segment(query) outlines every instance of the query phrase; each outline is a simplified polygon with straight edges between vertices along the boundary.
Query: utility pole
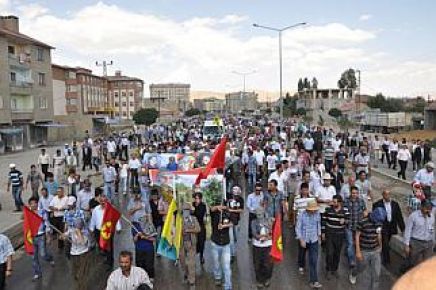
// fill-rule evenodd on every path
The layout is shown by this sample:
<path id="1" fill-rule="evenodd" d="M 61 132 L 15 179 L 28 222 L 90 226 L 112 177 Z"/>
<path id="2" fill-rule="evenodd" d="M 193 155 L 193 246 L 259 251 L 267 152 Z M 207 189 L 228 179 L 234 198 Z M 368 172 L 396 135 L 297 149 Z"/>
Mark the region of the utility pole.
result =
<path id="1" fill-rule="evenodd" d="M 95 63 L 97 67 L 103 67 L 103 76 L 107 77 L 107 66 L 109 66 L 113 65 L 113 61 L 112 60 L 108 62 L 105 60 L 100 63 L 97 61 L 95 62 L 97 63 Z"/>
<path id="2" fill-rule="evenodd" d="M 358 112 L 360 112 L 361 95 L 361 70 L 356 70 L 356 71 L 358 74 L 358 80 L 357 78 L 358 86 L 358 102 L 356 107 Z"/>

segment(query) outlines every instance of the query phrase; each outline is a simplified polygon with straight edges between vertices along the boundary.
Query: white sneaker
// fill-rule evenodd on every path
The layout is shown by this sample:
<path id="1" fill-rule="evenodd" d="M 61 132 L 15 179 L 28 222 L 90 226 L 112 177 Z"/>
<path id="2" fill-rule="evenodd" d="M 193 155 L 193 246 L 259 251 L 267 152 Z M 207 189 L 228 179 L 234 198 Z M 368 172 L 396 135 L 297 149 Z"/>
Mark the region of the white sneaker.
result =
<path id="1" fill-rule="evenodd" d="M 314 283 L 310 283 L 310 287 L 312 288 L 319 289 L 317 288 L 322 288 L 322 284 L 321 284 L 318 282 L 312 282 Z"/>
<path id="2" fill-rule="evenodd" d="M 304 268 L 300 267 L 299 270 L 299 274 L 302 275 L 304 274 Z"/>
<path id="3" fill-rule="evenodd" d="M 356 283 L 356 279 L 357 281 L 356 276 L 353 276 L 352 274 L 349 274 L 349 280 L 352 285 L 355 285 Z"/>
<path id="4" fill-rule="evenodd" d="M 39 279 L 41 277 L 38 275 L 34 275 L 32 279 L 32 281 L 35 281 Z"/>

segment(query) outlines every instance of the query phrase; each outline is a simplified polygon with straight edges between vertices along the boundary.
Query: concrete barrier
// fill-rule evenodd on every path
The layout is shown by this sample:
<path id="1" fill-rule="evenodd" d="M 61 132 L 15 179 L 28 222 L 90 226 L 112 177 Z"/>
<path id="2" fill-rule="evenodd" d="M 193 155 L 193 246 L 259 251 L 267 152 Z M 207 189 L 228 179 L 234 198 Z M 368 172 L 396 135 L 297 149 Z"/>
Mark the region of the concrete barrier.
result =
<path id="1" fill-rule="evenodd" d="M 15 250 L 23 246 L 24 244 L 23 226 L 23 222 L 22 221 L 18 221 L 7 228 L 3 231 L 3 235 L 4 233 L 10 240 Z"/>

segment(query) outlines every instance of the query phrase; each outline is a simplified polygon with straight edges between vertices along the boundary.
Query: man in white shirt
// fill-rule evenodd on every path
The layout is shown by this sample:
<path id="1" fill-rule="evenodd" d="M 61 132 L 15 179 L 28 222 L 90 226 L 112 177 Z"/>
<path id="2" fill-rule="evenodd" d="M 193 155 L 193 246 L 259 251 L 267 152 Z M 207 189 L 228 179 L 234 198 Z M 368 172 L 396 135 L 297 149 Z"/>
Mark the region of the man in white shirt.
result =
<path id="1" fill-rule="evenodd" d="M 89 228 L 90 232 L 93 232 L 95 238 L 95 242 L 98 243 L 100 239 L 100 233 L 103 221 L 104 210 L 107 202 L 107 197 L 102 194 L 98 198 L 99 205 L 95 207 L 92 211 L 91 219 L 89 224 Z M 112 235 L 111 239 L 111 244 L 110 251 L 106 252 L 106 264 L 112 267 L 113 263 L 113 242 L 114 240 Z M 119 219 L 115 227 L 117 233 L 121 231 L 121 224 Z"/>
<path id="2" fill-rule="evenodd" d="M 44 148 L 41 149 L 41 153 L 38 157 L 38 164 L 41 168 L 41 170 L 44 175 L 44 181 L 47 181 L 47 176 L 48 170 L 50 163 L 50 158 L 49 154 L 46 153 L 46 149 Z"/>
<path id="3" fill-rule="evenodd" d="M 153 285 L 146 271 L 139 267 L 132 266 L 133 254 L 128 251 L 121 251 L 119 258 L 119 263 L 120 267 L 112 272 L 108 279 L 107 284 L 106 290 L 136 290 L 140 286 L 144 284 L 148 286 L 151 289 L 153 289 Z"/>
<path id="4" fill-rule="evenodd" d="M 283 165 L 281 164 L 277 164 L 276 167 L 276 171 L 272 172 L 267 180 L 270 181 L 274 179 L 277 181 L 277 189 L 282 192 L 285 196 L 287 196 L 287 192 L 285 187 L 286 181 L 286 175 L 283 170 Z"/>
<path id="5" fill-rule="evenodd" d="M 329 206 L 333 199 L 333 196 L 336 195 L 336 191 L 335 187 L 331 184 L 332 178 L 330 174 L 329 173 L 325 173 L 322 177 L 323 181 L 323 185 L 318 187 L 316 190 L 315 195 L 317 201 L 320 206 L 320 212 L 323 213 L 328 206 Z"/>
<path id="6" fill-rule="evenodd" d="M 134 152 L 131 154 L 131 158 L 129 161 L 128 165 L 130 172 L 130 178 L 131 188 L 139 187 L 138 172 L 139 168 L 141 167 L 141 163 Z"/>
<path id="7" fill-rule="evenodd" d="M 375 135 L 375 139 L 372 142 L 372 147 L 374 154 L 375 159 L 377 160 L 381 160 L 382 156 L 382 147 L 381 149 L 382 144 L 381 139 L 380 141 L 378 135 Z"/>
<path id="8" fill-rule="evenodd" d="M 253 155 L 255 157 L 258 169 L 257 172 L 262 173 L 263 171 L 263 167 L 265 160 L 265 154 L 263 150 L 262 151 L 260 147 L 257 147 L 257 148 Z"/>
<path id="9" fill-rule="evenodd" d="M 108 152 L 111 156 L 111 158 L 115 158 L 116 156 L 116 144 L 113 138 L 111 137 L 107 143 L 107 150 Z"/>
<path id="10" fill-rule="evenodd" d="M 268 170 L 268 174 L 271 174 L 275 169 L 276 171 L 276 164 L 278 160 L 278 158 L 274 152 L 270 151 L 268 154 L 268 156 L 266 158 Z"/>

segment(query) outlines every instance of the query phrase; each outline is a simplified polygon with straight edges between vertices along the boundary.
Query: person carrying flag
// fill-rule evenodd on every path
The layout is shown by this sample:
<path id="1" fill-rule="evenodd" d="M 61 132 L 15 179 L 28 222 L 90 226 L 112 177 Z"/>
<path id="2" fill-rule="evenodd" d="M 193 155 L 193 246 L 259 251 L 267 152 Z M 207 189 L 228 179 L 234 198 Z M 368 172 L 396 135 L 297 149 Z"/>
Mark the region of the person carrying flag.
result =
<path id="1" fill-rule="evenodd" d="M 52 267 L 54 267 L 55 263 L 52 255 L 47 247 L 47 242 L 50 242 L 50 225 L 48 219 L 48 213 L 43 209 L 38 209 L 38 199 L 33 196 L 28 200 L 29 207 L 31 212 L 28 216 L 32 219 L 38 220 L 38 216 L 41 222 L 37 232 L 32 241 L 33 249 L 33 257 L 32 266 L 34 275 L 32 281 L 36 281 L 41 278 L 42 274 L 42 268 L 40 262 L 40 255 L 45 261 L 49 262 Z M 31 248 L 27 249 L 25 250 L 30 254 L 32 253 Z M 25 239 L 29 238 L 27 233 Z M 27 212 L 25 209 L 25 215 Z"/>
<path id="2" fill-rule="evenodd" d="M 273 260 L 270 254 L 271 249 L 272 245 L 272 240 L 273 218 L 265 218 L 265 211 L 262 207 L 258 207 L 256 211 L 256 219 L 252 220 L 250 227 L 251 227 L 253 239 L 252 238 L 253 250 L 253 261 L 255 270 L 255 274 L 257 283 L 257 288 L 269 287 L 273 271 Z"/>
<path id="3" fill-rule="evenodd" d="M 93 209 L 89 226 L 89 230 L 94 233 L 95 240 L 100 246 L 106 255 L 106 264 L 111 267 L 113 266 L 113 236 L 114 232 L 113 232 L 111 227 L 108 227 L 109 223 L 104 222 L 104 216 L 106 207 L 109 206 L 110 209 L 114 209 L 111 212 L 117 211 L 113 208 L 107 200 L 107 197 L 102 193 L 98 198 L 99 205 Z M 117 218 L 116 223 L 114 227 L 117 232 L 121 231 L 121 225 Z M 102 246 L 101 240 L 102 234 L 105 239 L 106 243 Z"/>

